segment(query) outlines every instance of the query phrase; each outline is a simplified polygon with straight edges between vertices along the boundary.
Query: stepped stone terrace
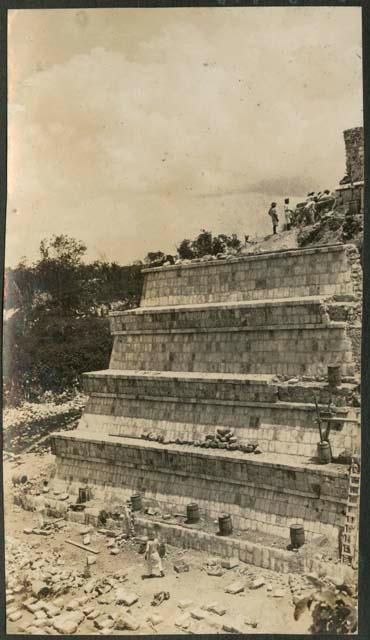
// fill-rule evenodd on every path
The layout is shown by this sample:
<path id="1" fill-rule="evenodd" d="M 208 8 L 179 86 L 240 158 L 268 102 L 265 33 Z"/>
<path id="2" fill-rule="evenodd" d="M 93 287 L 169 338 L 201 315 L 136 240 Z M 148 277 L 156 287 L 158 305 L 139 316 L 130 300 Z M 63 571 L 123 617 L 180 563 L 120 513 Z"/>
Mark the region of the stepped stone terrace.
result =
<path id="1" fill-rule="evenodd" d="M 308 540 L 323 534 L 336 540 L 343 523 L 348 494 L 348 467 L 336 462 L 323 466 L 316 459 L 318 437 L 314 397 L 323 411 L 331 398 L 335 412 L 330 437 L 334 460 L 345 450 L 353 453 L 359 449 L 360 430 L 357 394 L 360 368 L 362 272 L 357 248 L 351 245 L 331 245 L 144 270 L 144 285 L 140 308 L 110 315 L 113 348 L 108 370 L 84 374 L 84 386 L 89 398 L 77 430 L 53 435 L 53 451 L 56 456 L 55 486 L 77 495 L 79 487 L 89 485 L 93 499 L 104 503 L 142 493 L 144 504 L 156 505 L 167 513 L 177 512 L 195 500 L 205 518 L 215 518 L 224 512 L 232 515 L 234 527 L 245 533 L 252 530 L 288 538 L 290 524 L 303 522 Z M 239 446 L 231 449 L 206 447 L 206 439 L 219 428 L 231 429 Z M 327 367 L 333 364 L 341 364 L 342 384 L 333 387 L 328 384 Z M 258 443 L 259 455 L 247 451 L 251 442 Z"/>

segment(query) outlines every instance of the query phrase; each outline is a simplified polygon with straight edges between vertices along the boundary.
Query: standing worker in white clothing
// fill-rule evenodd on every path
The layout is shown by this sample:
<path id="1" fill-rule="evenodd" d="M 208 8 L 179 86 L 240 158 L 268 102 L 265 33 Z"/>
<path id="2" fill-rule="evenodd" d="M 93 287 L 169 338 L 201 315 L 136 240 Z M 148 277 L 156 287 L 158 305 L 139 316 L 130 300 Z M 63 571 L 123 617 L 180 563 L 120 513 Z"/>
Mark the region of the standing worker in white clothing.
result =
<path id="1" fill-rule="evenodd" d="M 160 545 L 158 539 L 155 534 L 154 531 L 150 531 L 148 535 L 148 540 L 146 545 L 145 554 L 145 558 L 147 565 L 147 577 L 164 577 L 164 573 L 161 559 L 159 553 Z"/>
<path id="2" fill-rule="evenodd" d="M 123 520 L 123 524 L 128 538 L 133 537 L 135 534 L 135 524 L 134 517 L 131 506 L 129 501 L 127 501 L 127 503 L 123 508 L 123 512 L 122 516 Z"/>
<path id="3" fill-rule="evenodd" d="M 46 501 L 42 494 L 38 491 L 36 491 L 35 505 L 34 509 L 37 514 L 38 528 L 41 528 L 40 529 L 44 527 L 46 523 L 46 515 L 47 511 L 46 506 Z"/>

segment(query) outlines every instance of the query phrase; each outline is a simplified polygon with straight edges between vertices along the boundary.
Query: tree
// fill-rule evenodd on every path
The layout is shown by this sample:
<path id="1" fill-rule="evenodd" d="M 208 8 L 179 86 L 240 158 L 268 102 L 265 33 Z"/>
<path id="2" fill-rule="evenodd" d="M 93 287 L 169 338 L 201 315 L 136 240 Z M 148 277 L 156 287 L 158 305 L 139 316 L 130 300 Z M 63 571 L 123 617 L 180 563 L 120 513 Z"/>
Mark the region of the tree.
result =
<path id="1" fill-rule="evenodd" d="M 229 251 L 235 252 L 239 250 L 242 244 L 236 233 L 229 236 L 222 234 L 213 237 L 212 232 L 202 229 L 200 234 L 193 240 L 183 239 L 178 248 L 178 254 L 181 259 L 189 259 L 200 258 L 209 255 L 215 255 Z"/>
<path id="2" fill-rule="evenodd" d="M 85 284 L 81 267 L 82 258 L 86 251 L 86 246 L 81 242 L 65 235 L 54 236 L 49 240 L 43 239 L 40 244 L 40 252 L 41 258 L 34 266 L 38 288 L 46 294 L 46 299 L 49 309 L 60 315 L 75 313 L 79 310 L 84 311 L 88 302 L 85 293 Z"/>
<path id="3" fill-rule="evenodd" d="M 183 239 L 185 240 L 182 240 L 178 248 L 177 249 L 179 256 L 182 259 L 188 259 L 190 260 L 196 257 L 195 253 L 192 247 L 192 241 L 188 239 Z"/>
<path id="4" fill-rule="evenodd" d="M 18 310 L 4 325 L 4 387 L 6 400 L 16 403 L 25 398 L 35 400 L 46 390 L 59 392 L 74 388 L 82 372 L 107 367 L 112 344 L 108 320 L 105 316 L 115 301 L 119 302 L 119 308 L 129 308 L 138 304 L 142 286 L 141 266 L 123 266 L 113 263 L 96 261 L 87 265 L 82 261 L 86 248 L 83 243 L 67 236 L 55 236 L 40 243 L 40 257 L 31 267 L 24 260 L 14 269 L 9 269 L 7 273 L 7 309 L 16 306 Z"/>
<path id="5" fill-rule="evenodd" d="M 147 264 L 153 265 L 154 264 L 158 264 L 158 265 L 164 262 L 166 256 L 165 255 L 162 251 L 155 251 L 153 252 L 149 252 L 145 258 L 144 262 Z"/>
<path id="6" fill-rule="evenodd" d="M 212 237 L 212 233 L 203 229 L 201 232 L 193 242 L 193 249 L 196 257 L 202 257 L 206 255 L 212 255 L 213 247 Z"/>
<path id="7" fill-rule="evenodd" d="M 43 261 L 55 261 L 64 264 L 68 264 L 72 266 L 78 266 L 81 262 L 81 260 L 86 251 L 87 247 L 82 242 L 62 234 L 63 235 L 55 235 L 49 240 L 43 239 L 40 244 L 40 253 Z"/>

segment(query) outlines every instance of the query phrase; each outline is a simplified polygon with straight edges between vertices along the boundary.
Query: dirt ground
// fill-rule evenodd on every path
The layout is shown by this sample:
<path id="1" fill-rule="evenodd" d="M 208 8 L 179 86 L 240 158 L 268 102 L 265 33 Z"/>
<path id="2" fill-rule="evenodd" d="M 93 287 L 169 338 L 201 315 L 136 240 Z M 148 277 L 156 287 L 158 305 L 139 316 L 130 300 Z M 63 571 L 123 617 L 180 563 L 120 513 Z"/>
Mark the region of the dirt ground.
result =
<path id="1" fill-rule="evenodd" d="M 294 619 L 293 597 L 300 597 L 305 590 L 304 577 L 281 575 L 242 563 L 230 570 L 225 570 L 221 577 L 208 575 L 203 567 L 208 558 L 205 553 L 166 546 L 166 555 L 163 561 L 165 574 L 163 578 L 141 579 L 145 572 L 145 560 L 131 541 L 125 543 L 118 555 L 112 555 L 107 547 L 108 539 L 94 530 L 91 535 L 91 547 L 100 551 L 96 556 L 96 563 L 90 567 L 92 578 L 127 575 L 123 587 L 139 595 L 138 601 L 129 608 L 123 605 L 99 603 L 99 598 L 84 593 L 84 585 L 72 588 L 63 596 L 64 608 L 70 601 L 84 596 L 103 613 L 117 613 L 128 610 L 141 627 L 134 634 L 225 633 L 223 626 L 232 624 L 243 633 L 285 633 L 300 634 L 308 632 L 310 621 L 308 614 L 303 615 L 297 623 Z M 80 531 L 83 525 L 70 522 L 61 530 L 47 537 L 24 533 L 24 529 L 37 526 L 35 513 L 22 510 L 13 504 L 11 477 L 13 473 L 25 472 L 30 478 L 48 468 L 53 461 L 53 456 L 46 454 L 42 456 L 29 453 L 23 455 L 19 466 L 9 462 L 4 463 L 5 525 L 6 544 L 13 540 L 13 548 L 24 543 L 33 555 L 48 559 L 58 552 L 64 569 L 71 568 L 83 571 L 88 553 L 65 542 L 67 538 L 81 543 Z M 27 627 L 35 623 L 35 615 L 22 608 L 22 618 L 15 622 L 7 621 L 7 633 L 37 633 L 33 630 L 27 632 Z M 85 618 L 75 634 L 101 634 L 92 621 Z M 188 627 L 183 629 L 174 623 L 185 614 L 179 607 L 184 599 L 191 601 L 185 612 L 188 616 Z M 235 595 L 225 593 L 225 587 L 236 581 L 242 581 L 245 585 L 244 591 Z M 216 602 L 227 610 L 222 616 L 204 611 L 202 607 Z M 170 598 L 157 607 L 151 605 L 154 594 L 161 591 L 169 592 Z M 191 569 L 187 573 L 176 573 L 173 567 L 175 560 L 184 559 Z M 255 589 L 248 588 L 252 580 L 262 577 L 266 583 Z M 111 630 L 102 632 L 114 635 L 133 635 L 132 631 Z M 154 614 L 159 614 L 163 620 L 156 625 L 146 620 Z M 27 597 L 25 593 L 20 593 L 12 603 L 12 607 Z M 58 635 L 51 625 L 40 631 Z M 203 611 L 205 618 L 199 621 L 199 610 Z M 7 565 L 7 572 L 14 568 L 14 562 Z"/>

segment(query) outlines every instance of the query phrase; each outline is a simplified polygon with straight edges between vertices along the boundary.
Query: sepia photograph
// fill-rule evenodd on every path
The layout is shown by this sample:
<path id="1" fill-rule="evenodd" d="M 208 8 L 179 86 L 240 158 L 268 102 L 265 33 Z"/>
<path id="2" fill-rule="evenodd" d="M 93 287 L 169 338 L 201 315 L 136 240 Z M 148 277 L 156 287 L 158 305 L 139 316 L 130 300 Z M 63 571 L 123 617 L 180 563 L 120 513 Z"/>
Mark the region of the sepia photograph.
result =
<path id="1" fill-rule="evenodd" d="M 253 6 L 217 6 L 9 9 L 7 16 L 7 201 L 5 239 L 3 321 L 3 485 L 6 633 L 12 635 L 109 636 L 215 634 L 345 635 L 358 633 L 359 514 L 361 479 L 361 383 L 364 235 L 363 13 L 360 6 L 264 6 L 256 1 Z"/>

